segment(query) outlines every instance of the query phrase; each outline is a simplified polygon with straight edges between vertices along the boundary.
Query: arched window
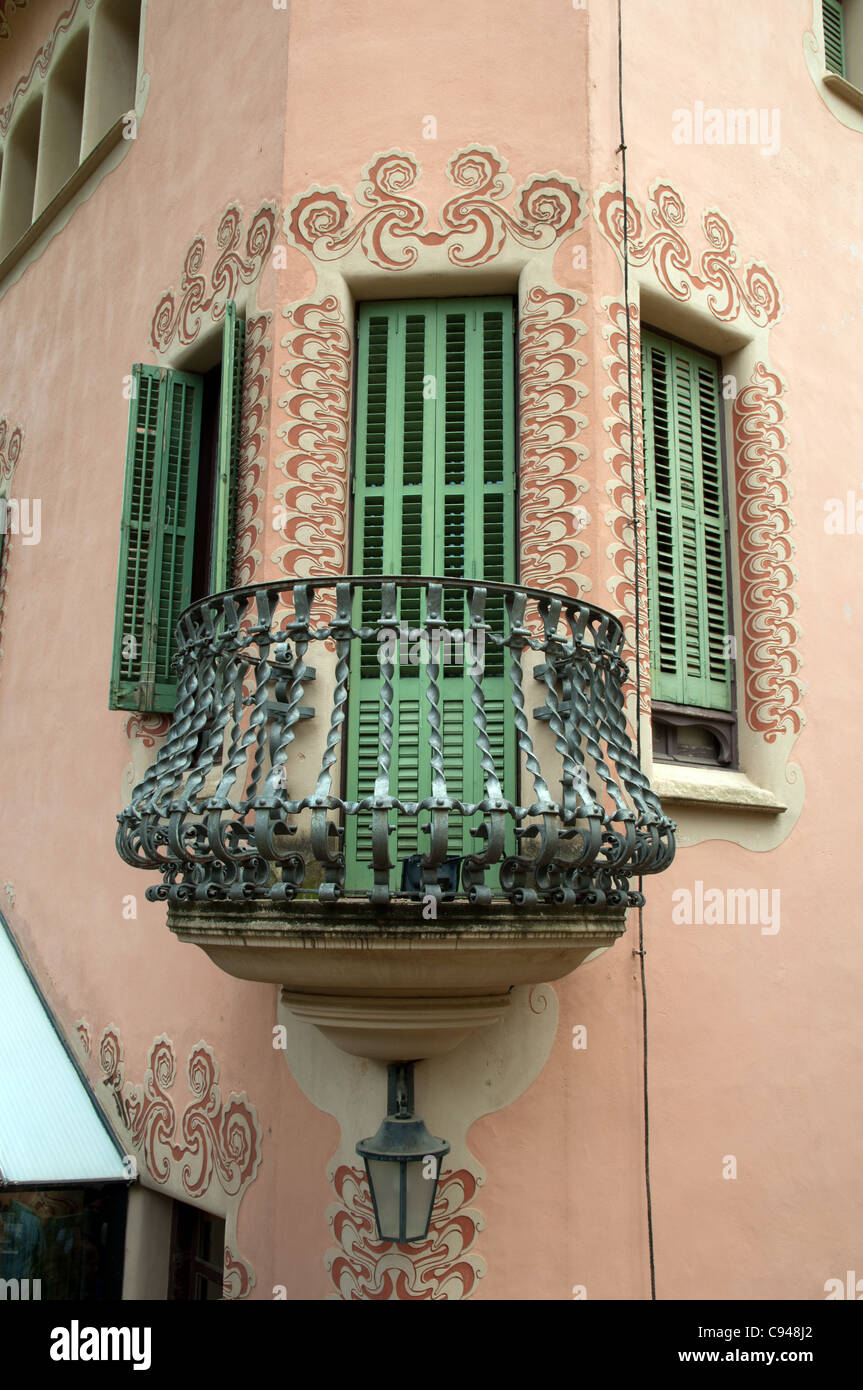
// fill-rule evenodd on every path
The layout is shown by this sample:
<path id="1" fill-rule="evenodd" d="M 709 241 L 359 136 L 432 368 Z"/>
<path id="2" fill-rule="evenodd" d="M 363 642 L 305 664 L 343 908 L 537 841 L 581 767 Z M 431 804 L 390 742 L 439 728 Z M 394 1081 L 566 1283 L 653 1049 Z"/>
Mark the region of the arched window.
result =
<path id="1" fill-rule="evenodd" d="M 38 217 L 76 170 L 80 160 L 88 50 L 88 33 L 86 29 L 76 34 L 51 69 L 43 100 L 43 116 L 39 155 L 34 217 Z"/>
<path id="2" fill-rule="evenodd" d="M 36 186 L 42 103 L 41 95 L 21 110 L 10 132 L 5 151 L 2 187 L 0 191 L 0 259 L 28 229 L 32 221 Z"/>
<path id="3" fill-rule="evenodd" d="M 135 106 L 141 9 L 140 0 L 102 0 L 94 15 L 90 32 L 90 53 L 81 158 L 86 157 L 123 114 Z"/>

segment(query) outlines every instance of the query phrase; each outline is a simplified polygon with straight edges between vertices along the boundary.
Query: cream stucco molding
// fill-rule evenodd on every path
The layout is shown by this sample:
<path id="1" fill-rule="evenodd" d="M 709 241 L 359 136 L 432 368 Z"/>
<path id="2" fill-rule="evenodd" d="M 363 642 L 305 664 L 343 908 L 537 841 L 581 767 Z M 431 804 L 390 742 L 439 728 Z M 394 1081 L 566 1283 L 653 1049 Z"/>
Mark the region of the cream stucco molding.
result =
<path id="1" fill-rule="evenodd" d="M 58 189 L 45 189 L 40 171 L 55 152 L 46 145 L 47 136 L 40 132 L 35 218 L 13 246 L 7 246 L 0 264 L 0 300 L 67 225 L 79 205 L 91 197 L 104 180 L 129 153 L 135 143 L 148 101 L 150 78 L 143 68 L 143 50 L 149 0 L 141 0 L 134 106 L 104 126 L 99 74 L 110 79 L 117 57 L 102 44 L 103 59 L 98 72 L 90 52 L 83 114 L 80 163 Z M 40 103 L 51 83 L 54 59 L 81 38 L 82 34 L 99 19 L 102 0 L 73 0 L 33 59 L 28 72 L 18 80 L 8 101 L 0 110 L 0 153 L 20 107 Z M 3 216 L 9 200 L 0 186 L 0 220 Z"/>
<path id="2" fill-rule="evenodd" d="M 692 247 L 685 201 L 669 182 L 655 181 L 644 207 L 629 198 L 627 208 L 634 359 L 633 392 L 637 494 L 643 499 L 643 443 L 638 338 L 641 321 L 719 354 L 723 363 L 731 545 L 741 575 L 733 592 L 741 772 L 711 771 L 652 763 L 651 748 L 644 507 L 639 507 L 642 680 L 642 741 L 645 771 L 660 798 L 669 804 L 679 824 L 679 844 L 686 846 L 713 838 L 727 839 L 752 849 L 769 850 L 785 840 L 800 814 L 805 790 L 801 770 L 789 757 L 803 723 L 801 665 L 793 557 L 789 440 L 786 427 L 785 384 L 769 367 L 770 334 L 784 312 L 781 290 L 767 266 L 755 260 L 743 262 L 731 224 L 716 208 L 702 214 L 702 249 Z M 607 582 L 619 612 L 626 612 L 630 662 L 634 651 L 634 561 L 624 303 L 614 296 L 602 300 L 609 321 L 602 332 L 612 352 L 604 361 L 610 384 L 604 393 L 612 411 L 604 423 L 612 442 L 606 454 L 612 476 L 607 486 L 611 507 L 605 517 L 612 537 L 608 552 L 616 574 Z M 594 196 L 594 214 L 602 233 L 614 248 L 622 266 L 623 200 L 619 185 L 602 186 Z"/>
<path id="3" fill-rule="evenodd" d="M 244 213 L 237 203 L 229 204 L 221 216 L 215 235 L 217 254 L 208 272 L 202 273 L 207 254 L 207 241 L 203 235 L 195 236 L 187 248 L 177 286 L 171 286 L 161 296 L 154 310 L 148 337 L 160 365 L 177 366 L 184 350 L 194 344 L 200 335 L 223 323 L 227 301 L 236 300 L 246 307 L 267 262 L 276 232 L 277 203 L 265 200 L 250 218 L 248 228 L 244 229 Z"/>
<path id="4" fill-rule="evenodd" d="M 253 1269 L 237 1251 L 237 1222 L 242 1198 L 257 1175 L 262 1155 L 262 1133 L 256 1110 L 245 1093 L 232 1093 L 224 1099 L 219 1084 L 219 1068 L 212 1048 L 201 1040 L 192 1050 L 186 1062 L 186 1078 L 190 1099 L 180 1115 L 171 1094 L 176 1078 L 177 1062 L 173 1043 L 163 1035 L 153 1040 L 143 1084 L 134 1085 L 126 1081 L 124 1048 L 116 1025 L 105 1028 L 98 1043 L 98 1060 L 103 1073 L 100 1100 L 113 1129 L 130 1158 L 135 1158 L 138 1179 L 146 1186 L 185 1203 L 192 1203 L 225 1220 L 224 1297 L 235 1299 L 247 1298 L 256 1282 Z M 92 1053 L 91 1032 L 86 1019 L 76 1023 L 76 1043 L 88 1062 Z M 105 1103 L 106 1090 L 114 1105 Z"/>
<path id="5" fill-rule="evenodd" d="M 274 567 L 291 578 L 347 570 L 350 392 L 356 300 L 434 295 L 518 292 L 521 408 L 521 582 L 584 594 L 591 584 L 583 569 L 590 550 L 580 534 L 590 518 L 586 508 L 574 509 L 589 485 L 582 472 L 589 452 L 579 437 L 588 422 L 579 405 L 588 391 L 583 379 L 587 358 L 579 346 L 588 329 L 576 316 L 586 298 L 557 286 L 552 268 L 557 250 L 583 223 L 588 202 L 579 184 L 557 172 L 531 176 L 516 190 L 505 159 L 491 147 L 471 146 L 454 153 L 445 170 L 456 191 L 439 209 L 434 230 L 427 207 L 412 191 L 420 179 L 419 161 L 401 150 L 376 155 L 363 172 L 353 201 L 341 189 L 314 187 L 291 202 L 284 215 L 285 237 L 307 256 L 316 271 L 313 295 L 283 309 L 290 329 L 282 344 L 289 354 L 281 369 L 289 387 L 278 403 L 288 418 L 276 431 L 289 448 L 275 460 L 286 481 L 275 492 L 281 540 L 271 556 Z"/>
<path id="6" fill-rule="evenodd" d="M 863 91 L 841 76 L 828 70 L 825 55 L 823 16 L 823 0 L 812 0 L 813 6 L 812 28 L 804 32 L 802 43 L 804 58 L 809 75 L 821 100 L 836 120 L 850 130 L 863 134 Z M 857 22 L 863 27 L 863 18 Z"/>
<path id="7" fill-rule="evenodd" d="M 480 1031 L 452 1051 L 419 1063 L 416 1070 L 417 1106 L 432 1133 L 445 1136 L 452 1147 L 442 1172 L 434 1217 L 426 1243 L 403 1247 L 378 1241 L 362 1165 L 355 1152 L 355 1142 L 376 1132 L 386 1104 L 386 1067 L 345 1053 L 313 1028 L 297 1019 L 283 1001 L 277 1017 L 285 1029 L 286 1057 L 293 1075 L 309 1101 L 338 1120 L 342 1139 L 326 1170 L 337 1198 L 326 1214 L 335 1243 L 325 1258 L 335 1290 L 333 1297 L 346 1300 L 375 1298 L 452 1300 L 470 1297 L 487 1266 L 474 1247 L 485 1220 L 474 1204 L 486 1176 L 466 1143 L 470 1127 L 477 1119 L 510 1105 L 533 1083 L 548 1059 L 557 1027 L 558 1000 L 550 985 L 515 988 L 511 1003 L 499 1022 Z"/>

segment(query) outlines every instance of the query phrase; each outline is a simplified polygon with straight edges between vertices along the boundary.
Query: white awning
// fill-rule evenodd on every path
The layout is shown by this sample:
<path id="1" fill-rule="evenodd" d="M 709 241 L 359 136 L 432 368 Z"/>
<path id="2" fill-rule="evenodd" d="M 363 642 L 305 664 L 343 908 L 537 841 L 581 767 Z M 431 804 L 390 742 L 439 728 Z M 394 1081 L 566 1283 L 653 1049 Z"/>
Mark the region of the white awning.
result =
<path id="1" fill-rule="evenodd" d="M 122 1161 L 122 1152 L 32 979 L 0 913 L 0 1186 L 65 1184 L 129 1180 Z"/>

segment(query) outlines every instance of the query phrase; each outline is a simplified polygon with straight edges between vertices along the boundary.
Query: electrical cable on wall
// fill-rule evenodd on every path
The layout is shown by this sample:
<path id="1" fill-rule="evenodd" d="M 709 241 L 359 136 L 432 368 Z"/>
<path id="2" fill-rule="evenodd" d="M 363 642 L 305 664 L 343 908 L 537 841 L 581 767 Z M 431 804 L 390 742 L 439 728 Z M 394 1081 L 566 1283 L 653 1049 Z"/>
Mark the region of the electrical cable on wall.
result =
<path id="1" fill-rule="evenodd" d="M 623 105 L 622 15 L 622 0 L 617 0 L 618 38 L 618 94 L 620 143 L 618 149 L 622 163 L 624 290 L 626 330 L 628 411 L 630 430 L 630 462 L 634 548 L 635 650 L 635 683 L 636 687 L 635 728 L 637 757 L 639 768 L 642 761 L 641 718 L 641 644 L 640 543 L 636 481 L 635 442 L 632 373 L 632 345 L 629 288 L 627 171 Z M 651 1299 L 656 1300 L 656 1283 L 650 1171 L 650 1145 L 648 1085 L 648 1023 L 644 939 L 643 906 L 638 907 L 638 950 L 634 953 L 639 956 L 642 1000 L 644 1142 L 644 1161 Z M 639 875 L 638 890 L 642 893 L 643 880 Z"/>

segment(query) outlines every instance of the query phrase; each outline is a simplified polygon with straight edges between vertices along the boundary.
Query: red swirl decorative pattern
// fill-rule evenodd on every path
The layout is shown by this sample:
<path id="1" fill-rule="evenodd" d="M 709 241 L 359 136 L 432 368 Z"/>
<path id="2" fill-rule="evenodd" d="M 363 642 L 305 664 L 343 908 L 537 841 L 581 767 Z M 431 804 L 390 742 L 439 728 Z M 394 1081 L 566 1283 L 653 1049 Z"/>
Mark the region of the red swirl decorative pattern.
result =
<path id="1" fill-rule="evenodd" d="M 701 221 L 707 247 L 700 254 L 697 270 L 694 265 L 694 254 L 683 233 L 688 216 L 684 200 L 669 184 L 657 183 L 650 190 L 646 212 L 631 198 L 626 199 L 629 263 L 636 266 L 651 264 L 664 289 L 681 302 L 690 299 L 693 289 L 707 292 L 707 304 L 714 316 L 723 321 L 735 320 L 743 307 L 754 323 L 766 327 L 778 321 L 782 312 L 782 294 L 768 269 L 759 262 L 749 262 L 742 271 L 734 233 L 726 219 L 716 210 L 706 210 Z M 624 225 L 623 195 L 618 187 L 601 190 L 595 195 L 595 212 L 601 231 L 622 256 Z"/>
<path id="2" fill-rule="evenodd" d="M 180 279 L 179 296 L 172 288 L 163 295 L 154 313 L 150 330 L 150 342 L 158 352 L 165 352 L 175 337 L 183 345 L 191 344 L 198 335 L 204 314 L 209 313 L 213 322 L 219 322 L 224 315 L 226 303 L 242 284 L 253 284 L 259 277 L 276 235 L 276 204 L 264 203 L 252 217 L 242 253 L 238 250 L 243 240 L 241 210 L 235 205 L 230 206 L 223 215 L 216 234 L 219 254 L 211 272 L 209 290 L 206 278 L 199 273 L 206 255 L 206 243 L 203 237 L 195 238 L 187 251 Z"/>
<path id="3" fill-rule="evenodd" d="M 223 1281 L 223 1298 L 227 1300 L 238 1300 L 247 1298 L 251 1290 L 255 1286 L 256 1278 L 251 1266 L 240 1256 L 235 1254 L 226 1244 L 224 1254 Z"/>
<path id="4" fill-rule="evenodd" d="M 265 422 L 269 412 L 269 399 L 266 394 L 270 373 L 266 364 L 272 345 L 266 334 L 273 315 L 266 313 L 246 321 L 244 370 L 239 449 L 239 469 L 234 547 L 234 586 L 252 583 L 263 561 L 262 553 L 256 546 L 262 535 L 264 524 L 262 513 L 266 490 L 260 485 L 265 467 L 264 447 L 266 438 Z"/>
<path id="5" fill-rule="evenodd" d="M 787 455 L 788 437 L 784 425 L 783 382 L 761 362 L 755 365 L 750 383 L 739 390 L 733 408 L 739 556 L 742 588 L 744 693 L 747 724 L 772 744 L 780 733 L 799 733 L 805 720 L 800 709 L 803 692 L 799 674 L 801 662 L 797 649 L 801 629 L 793 616 L 799 606 L 792 591 L 795 575 L 791 562 L 795 547 L 789 533 L 794 522 L 790 507 Z"/>
<path id="6" fill-rule="evenodd" d="M 587 421 L 576 409 L 587 389 L 577 378 L 587 359 L 576 347 L 585 330 L 573 316 L 579 302 L 574 295 L 563 291 L 553 293 L 536 286 L 528 294 L 521 313 L 520 341 L 521 437 L 520 509 L 521 582 L 534 587 L 561 590 L 576 596 L 581 592 L 578 573 L 590 548 L 578 538 L 580 527 L 575 507 L 588 485 L 578 472 L 588 450 L 576 440 Z"/>
<path id="7" fill-rule="evenodd" d="M 130 742 L 135 738 L 139 739 L 145 747 L 150 748 L 154 747 L 157 738 L 164 737 L 170 729 L 172 721 L 172 716 L 167 714 L 150 714 L 137 712 L 130 715 L 124 723 L 124 730 Z"/>
<path id="8" fill-rule="evenodd" d="M 187 1064 L 187 1081 L 193 1100 L 178 1120 L 168 1093 L 175 1081 L 176 1061 L 172 1043 L 165 1035 L 154 1041 L 143 1086 L 125 1085 L 123 1052 L 116 1031 L 107 1028 L 99 1043 L 100 1061 L 123 1122 L 136 1146 L 143 1150 L 149 1173 L 160 1183 L 167 1182 L 174 1168 L 179 1165 L 181 1183 L 189 1196 L 197 1198 L 205 1194 L 215 1174 L 226 1196 L 238 1195 L 253 1180 L 261 1160 L 261 1133 L 256 1114 L 246 1095 L 232 1093 L 224 1104 L 218 1084 L 219 1071 L 211 1048 L 201 1041 L 192 1051 Z"/>
<path id="9" fill-rule="evenodd" d="M 23 438 L 21 427 L 10 427 L 6 419 L 0 419 L 0 488 L 6 483 L 10 483 L 19 459 Z"/>
<path id="10" fill-rule="evenodd" d="M 273 562 L 288 578 L 303 578 L 326 573 L 344 573 L 346 565 L 347 504 L 351 369 L 351 337 L 339 301 L 333 296 L 300 304 L 286 313 L 290 329 L 286 342 L 294 361 L 281 369 L 289 388 L 279 400 L 289 419 L 277 431 L 289 450 L 275 461 L 287 480 L 276 489 L 276 528 L 286 543 L 273 554 Z"/>
<path id="11" fill-rule="evenodd" d="M 5 135 L 10 125 L 15 108 L 20 98 L 28 89 L 37 70 L 42 78 L 46 77 L 58 38 L 71 28 L 81 4 L 81 0 L 73 0 L 72 5 L 60 15 L 48 40 L 37 52 L 26 75 L 18 79 L 6 105 L 0 109 L 0 134 Z M 0 38 L 11 37 L 11 30 L 8 20 L 14 10 L 24 8 L 28 0 L 8 0 L 0 12 Z M 84 0 L 85 8 L 93 8 L 97 0 Z"/>
<path id="12" fill-rule="evenodd" d="M 327 1214 L 339 1249 L 328 1252 L 327 1263 L 335 1289 L 344 1301 L 447 1301 L 468 1298 L 483 1270 L 482 1262 L 470 1252 L 483 1218 L 468 1206 L 477 1191 L 478 1181 L 467 1169 L 442 1173 L 426 1242 L 401 1245 L 377 1240 L 372 1203 L 364 1171 L 341 1164 L 332 1179 L 339 1204 Z"/>
<path id="13" fill-rule="evenodd" d="M 358 246 L 368 260 L 381 269 L 399 271 L 415 264 L 421 247 L 445 247 L 448 259 L 456 266 L 478 266 L 497 256 L 509 236 L 520 245 L 543 251 L 561 240 L 579 225 L 584 215 L 584 195 L 578 185 L 556 173 L 537 176 L 520 189 L 515 214 L 500 204 L 514 188 L 503 158 L 489 148 L 476 146 L 457 152 L 447 164 L 447 177 L 459 192 L 441 208 L 438 231 L 426 231 L 427 212 L 422 203 L 407 195 L 419 178 L 419 165 L 414 156 L 397 149 L 377 155 L 365 171 L 355 199 L 360 207 L 354 215 L 349 199 L 338 189 L 312 188 L 291 204 L 286 216 L 286 232 L 296 246 L 321 261 L 340 259 Z"/>
<path id="14" fill-rule="evenodd" d="M 615 573 L 608 586 L 615 599 L 614 609 L 624 621 L 625 644 L 622 654 L 633 674 L 635 670 L 635 554 L 633 522 L 630 424 L 629 420 L 626 321 L 624 304 L 618 300 L 606 304 L 610 324 L 602 332 L 613 353 L 604 362 L 611 383 L 605 394 L 613 412 L 603 423 L 611 439 L 611 448 L 605 453 L 612 475 L 606 487 L 612 505 L 607 518 L 613 537 L 610 554 Z M 632 347 L 632 386 L 635 435 L 636 513 L 639 532 L 639 606 L 641 685 L 641 713 L 650 714 L 650 673 L 644 456 L 639 318 L 637 308 L 630 304 L 630 327 Z"/>

